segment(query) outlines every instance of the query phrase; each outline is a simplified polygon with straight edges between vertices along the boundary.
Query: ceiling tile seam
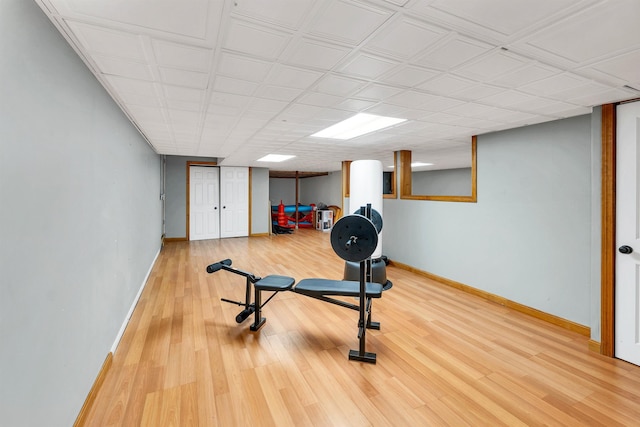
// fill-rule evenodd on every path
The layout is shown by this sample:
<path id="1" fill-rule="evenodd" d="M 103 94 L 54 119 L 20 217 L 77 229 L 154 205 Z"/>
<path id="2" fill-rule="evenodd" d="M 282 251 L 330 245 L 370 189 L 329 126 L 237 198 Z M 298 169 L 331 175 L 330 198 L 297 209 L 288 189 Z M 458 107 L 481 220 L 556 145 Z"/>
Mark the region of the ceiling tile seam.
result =
<path id="1" fill-rule="evenodd" d="M 213 53 L 210 64 L 209 74 L 205 91 L 201 101 L 201 113 L 197 133 L 197 150 L 200 152 L 202 143 L 208 107 L 210 103 L 212 95 L 214 92 L 214 85 L 219 65 L 222 48 L 222 42 L 224 35 L 227 31 L 232 10 L 230 10 L 230 2 L 224 1 L 222 12 L 220 15 L 220 19 L 214 23 L 210 21 L 216 17 L 213 13 L 208 17 L 208 24 L 213 26 L 218 30 L 215 36 L 216 43 L 213 48 Z M 237 125 L 239 118 L 236 118 L 233 128 Z"/>
<path id="2" fill-rule="evenodd" d="M 576 13 L 581 13 L 586 9 L 593 7 L 602 2 L 602 0 L 583 0 L 581 2 L 571 5 L 552 13 L 528 26 L 520 29 L 512 34 L 505 34 L 463 17 L 455 15 L 444 10 L 437 9 L 433 6 L 428 7 L 437 10 L 444 15 L 452 17 L 467 24 L 477 28 L 481 28 L 490 33 L 496 33 L 501 35 L 495 40 L 499 44 L 508 45 L 514 43 L 515 41 L 533 37 L 543 31 L 547 31 L 549 27 L 557 25 L 575 16 Z M 463 33 L 469 30 L 469 26 L 465 25 L 456 24 L 452 21 L 445 20 L 446 26 L 457 27 Z M 484 40 L 487 34 L 481 32 L 477 34 Z"/>
<path id="3" fill-rule="evenodd" d="M 602 55 L 606 58 L 601 58 L 591 61 L 587 61 L 583 64 L 566 59 L 559 61 L 556 63 L 549 61 L 549 57 L 545 57 L 545 55 L 560 59 L 560 57 L 551 52 L 529 45 L 526 46 L 539 54 L 526 52 L 518 49 L 523 46 L 510 47 L 508 51 L 539 64 L 556 69 L 565 73 L 570 72 L 583 79 L 608 86 L 612 83 L 595 78 L 594 76 L 582 71 L 592 66 L 619 56 L 620 55 Z M 635 51 L 639 49 L 629 48 L 627 53 Z M 544 80 L 549 77 L 545 77 L 536 81 Z M 543 56 L 538 52 L 544 52 Z M 534 81 L 527 83 L 530 84 L 536 82 Z M 640 49 L 640 42 L 638 46 Z"/>
<path id="4" fill-rule="evenodd" d="M 319 8 L 321 7 L 322 3 L 317 1 L 311 1 L 311 7 L 307 11 L 302 19 L 298 28 L 291 27 L 285 26 L 277 22 L 259 18 L 242 12 L 241 10 L 232 12 L 231 15 L 240 15 L 246 19 L 250 19 L 255 21 L 258 23 L 265 23 L 271 25 L 275 27 L 283 27 L 296 32 L 300 32 L 302 28 L 305 28 L 308 24 L 311 18 L 316 15 Z"/>
<path id="5" fill-rule="evenodd" d="M 372 38 L 374 34 L 378 32 L 399 12 L 386 3 L 383 5 L 373 4 L 368 2 L 353 0 L 333 0 L 333 2 L 323 2 L 322 6 L 314 13 L 305 28 L 308 28 L 307 34 L 317 37 L 322 40 L 329 40 L 343 43 L 349 46 L 360 46 Z M 320 17 L 322 13 L 328 9 L 332 3 L 336 3 L 341 2 L 345 4 L 355 4 L 360 5 L 372 11 L 377 12 L 381 10 L 388 12 L 389 16 L 372 31 L 358 42 L 354 43 L 347 40 L 339 40 L 331 36 L 331 34 L 315 33 L 310 28 L 315 24 Z"/>

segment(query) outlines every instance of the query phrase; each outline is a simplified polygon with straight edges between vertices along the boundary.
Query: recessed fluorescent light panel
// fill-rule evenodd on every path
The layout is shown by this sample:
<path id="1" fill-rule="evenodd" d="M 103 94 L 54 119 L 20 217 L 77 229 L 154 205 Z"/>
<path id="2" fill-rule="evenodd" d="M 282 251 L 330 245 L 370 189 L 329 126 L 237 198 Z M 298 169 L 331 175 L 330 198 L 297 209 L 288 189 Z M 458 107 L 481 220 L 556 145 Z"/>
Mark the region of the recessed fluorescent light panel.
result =
<path id="1" fill-rule="evenodd" d="M 431 166 L 434 164 L 432 163 L 414 162 L 412 164 L 411 162 L 411 167 L 416 167 Z"/>
<path id="2" fill-rule="evenodd" d="M 313 137 L 346 140 L 389 127 L 406 121 L 406 119 L 395 118 L 375 115 L 363 113 L 359 113 L 352 117 L 311 135 Z"/>
<path id="3" fill-rule="evenodd" d="M 271 154 L 270 154 L 269 154 L 265 156 L 257 160 L 257 161 L 264 162 L 281 162 L 292 158 L 296 156 L 292 155 Z"/>

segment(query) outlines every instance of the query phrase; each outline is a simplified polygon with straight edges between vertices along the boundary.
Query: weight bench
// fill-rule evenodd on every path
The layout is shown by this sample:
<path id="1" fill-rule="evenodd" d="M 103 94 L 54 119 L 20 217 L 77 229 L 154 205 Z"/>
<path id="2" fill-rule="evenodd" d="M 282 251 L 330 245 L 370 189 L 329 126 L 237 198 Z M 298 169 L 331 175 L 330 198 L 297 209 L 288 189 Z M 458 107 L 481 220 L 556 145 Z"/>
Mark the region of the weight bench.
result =
<path id="1" fill-rule="evenodd" d="M 261 309 L 276 293 L 284 291 L 290 291 L 326 302 L 355 310 L 359 310 L 361 306 L 331 297 L 349 297 L 358 298 L 360 294 L 360 283 L 356 281 L 345 281 L 315 278 L 303 279 L 294 287 L 295 279 L 285 276 L 271 275 L 254 282 L 254 304 L 255 322 L 249 327 L 253 331 L 257 331 L 267 320 L 261 316 Z M 365 299 L 367 305 L 365 309 L 368 315 L 367 322 L 367 329 L 380 329 L 379 322 L 371 322 L 371 314 L 372 298 L 382 298 L 383 285 L 376 283 L 366 283 Z M 274 292 L 262 305 L 262 291 L 269 291 Z"/>
<path id="2" fill-rule="evenodd" d="M 294 277 L 271 275 L 262 278 L 250 273 L 231 267 L 232 262 L 229 258 L 207 266 L 206 271 L 211 274 L 221 269 L 246 277 L 245 302 L 240 302 L 222 298 L 222 301 L 239 305 L 245 307 L 236 317 L 236 323 L 243 323 L 252 313 L 256 319 L 250 327 L 250 331 L 257 331 L 266 323 L 266 318 L 262 317 L 262 308 L 279 292 L 291 291 L 309 297 L 354 310 L 359 311 L 358 334 L 359 350 L 350 350 L 349 359 L 371 363 L 376 363 L 376 353 L 365 352 L 365 343 L 366 329 L 380 329 L 380 323 L 371 321 L 372 303 L 373 298 L 381 298 L 384 285 L 367 280 L 371 275 L 371 261 L 370 256 L 374 252 L 382 225 L 381 217 L 368 205 L 360 209 L 365 215 L 350 215 L 342 217 L 333 227 L 331 235 L 331 243 L 334 250 L 339 256 L 347 261 L 360 261 L 360 281 L 336 280 L 316 278 L 303 279 L 296 286 Z M 335 297 L 349 297 L 358 298 L 359 304 L 350 303 Z M 262 291 L 273 293 L 262 303 Z M 378 215 L 375 221 L 370 220 L 372 212 Z M 253 302 L 250 301 L 253 287 Z"/>

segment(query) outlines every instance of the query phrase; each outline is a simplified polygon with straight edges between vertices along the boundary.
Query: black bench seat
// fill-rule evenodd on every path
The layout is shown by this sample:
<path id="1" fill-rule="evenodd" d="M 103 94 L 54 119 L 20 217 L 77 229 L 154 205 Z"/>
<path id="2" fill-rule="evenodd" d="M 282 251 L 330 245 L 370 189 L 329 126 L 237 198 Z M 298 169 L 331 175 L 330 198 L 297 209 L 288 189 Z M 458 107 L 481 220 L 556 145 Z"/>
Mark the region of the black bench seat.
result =
<path id="1" fill-rule="evenodd" d="M 255 283 L 254 285 L 257 290 L 270 291 L 286 291 L 290 290 L 295 282 L 294 278 L 286 276 L 274 275 L 268 275 Z"/>
<path id="2" fill-rule="evenodd" d="M 313 278 L 301 280 L 293 289 L 294 292 L 312 297 L 323 296 L 335 296 L 358 297 L 360 294 L 360 283 L 357 281 L 347 281 Z M 366 296 L 370 298 L 381 298 L 383 290 L 383 285 L 376 283 L 366 283 Z"/>

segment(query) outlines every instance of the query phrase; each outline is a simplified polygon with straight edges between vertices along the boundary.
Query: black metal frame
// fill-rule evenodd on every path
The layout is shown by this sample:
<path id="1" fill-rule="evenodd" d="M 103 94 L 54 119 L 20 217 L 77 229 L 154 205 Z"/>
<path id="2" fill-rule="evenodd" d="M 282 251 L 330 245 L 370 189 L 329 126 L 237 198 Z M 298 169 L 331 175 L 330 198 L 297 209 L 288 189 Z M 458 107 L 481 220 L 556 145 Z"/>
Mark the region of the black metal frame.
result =
<path id="1" fill-rule="evenodd" d="M 371 256 L 364 260 L 360 261 L 360 284 L 359 307 L 359 321 L 358 326 L 359 350 L 349 350 L 349 360 L 353 360 L 376 364 L 376 354 L 365 350 L 366 344 L 366 331 L 371 314 L 370 309 L 371 299 L 366 299 L 366 283 L 371 279 Z M 371 204 L 367 204 L 366 207 L 360 207 L 360 214 L 371 220 Z M 368 313 L 368 317 L 367 324 L 365 321 L 366 310 Z"/>
<path id="2" fill-rule="evenodd" d="M 372 304 L 372 298 L 366 296 L 366 283 L 371 280 L 371 257 L 366 259 L 360 261 L 359 294 L 359 304 L 355 304 L 322 295 L 311 295 L 307 293 L 297 292 L 302 295 L 343 307 L 359 311 L 358 332 L 359 350 L 349 350 L 349 360 L 353 360 L 376 364 L 376 353 L 366 352 L 366 329 L 380 330 L 380 322 L 371 322 Z M 255 286 L 255 284 L 263 278 L 241 270 L 231 267 L 231 260 L 224 260 L 206 267 L 209 274 L 221 269 L 246 277 L 245 302 L 235 301 L 223 298 L 221 300 L 228 303 L 236 304 L 245 308 L 236 316 L 236 322 L 241 323 L 254 313 L 254 323 L 250 325 L 250 331 L 257 331 L 266 323 L 266 318 L 262 317 L 262 308 L 278 293 L 284 291 L 296 291 L 295 287 L 281 290 L 270 290 L 274 293 L 262 304 L 262 290 Z M 367 204 L 366 207 L 360 207 L 360 214 L 371 220 L 371 204 Z M 251 285 L 254 285 L 254 303 L 251 302 Z"/>

